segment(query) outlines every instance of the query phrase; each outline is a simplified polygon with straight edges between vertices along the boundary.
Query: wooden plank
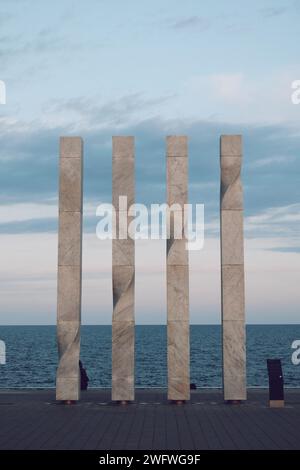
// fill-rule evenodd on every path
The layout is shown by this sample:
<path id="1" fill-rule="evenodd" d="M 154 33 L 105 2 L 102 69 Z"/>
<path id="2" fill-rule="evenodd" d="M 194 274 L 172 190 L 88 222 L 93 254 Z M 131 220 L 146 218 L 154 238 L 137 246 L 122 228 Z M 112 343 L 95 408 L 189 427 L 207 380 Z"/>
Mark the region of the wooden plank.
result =
<path id="1" fill-rule="evenodd" d="M 177 425 L 177 429 L 180 445 L 180 449 L 185 450 L 195 450 L 194 442 L 192 437 L 193 431 L 190 427 L 186 414 L 186 406 L 178 406 L 174 408 L 175 416 Z"/>
<path id="2" fill-rule="evenodd" d="M 152 407 L 145 404 L 144 409 L 144 417 L 142 430 L 139 442 L 138 448 L 144 450 L 148 450 L 153 448 L 154 425 L 154 411 Z"/>
<path id="3" fill-rule="evenodd" d="M 155 408 L 155 416 L 153 442 L 153 448 L 159 450 L 164 450 L 166 447 L 166 411 L 165 409 L 166 405 L 156 405 Z"/>
<path id="4" fill-rule="evenodd" d="M 237 448 L 232 438 L 230 430 L 227 429 L 227 426 L 224 426 L 223 421 L 221 418 L 222 414 L 222 409 L 223 405 L 216 406 L 214 405 L 209 408 L 205 408 L 205 411 L 214 428 L 215 432 L 218 436 L 218 438 L 221 444 L 222 449 L 234 450 Z"/>
<path id="5" fill-rule="evenodd" d="M 174 408 L 178 407 L 176 406 L 178 405 L 167 405 L 166 408 L 166 448 L 167 450 L 176 449 L 181 449 L 180 444 L 178 429 Z"/>
<path id="6" fill-rule="evenodd" d="M 124 449 L 126 443 L 127 437 L 132 427 L 135 415 L 134 410 L 131 408 L 136 405 L 128 405 L 128 409 L 124 409 L 123 413 L 119 413 L 122 417 L 121 423 L 109 449 L 116 449 L 120 450 Z"/>
<path id="7" fill-rule="evenodd" d="M 201 406 L 198 405 L 197 407 L 190 407 L 186 408 L 185 413 L 187 421 L 191 431 L 191 437 L 193 441 L 194 449 L 209 449 L 208 439 L 207 438 L 207 434 L 203 428 L 203 424 L 204 420 L 202 418 L 203 411 L 201 410 Z"/>
<path id="8" fill-rule="evenodd" d="M 124 448 L 129 450 L 134 449 L 138 449 L 140 438 L 141 437 L 144 420 L 144 414 L 143 409 L 142 409 L 138 407 L 137 406 L 133 412 L 133 415 L 134 413 L 132 426 L 128 433 L 127 437 L 126 444 Z"/>

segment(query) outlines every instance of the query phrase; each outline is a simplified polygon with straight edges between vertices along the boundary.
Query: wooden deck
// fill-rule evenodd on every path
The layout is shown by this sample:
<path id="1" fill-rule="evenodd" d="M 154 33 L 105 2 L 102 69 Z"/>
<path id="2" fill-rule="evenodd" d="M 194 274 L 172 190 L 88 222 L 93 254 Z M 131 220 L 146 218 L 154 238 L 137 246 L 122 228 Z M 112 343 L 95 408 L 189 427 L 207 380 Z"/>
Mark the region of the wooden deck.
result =
<path id="1" fill-rule="evenodd" d="M 152 450 L 167 449 L 180 450 L 229 449 L 300 449 L 300 389 L 286 391 L 286 407 L 282 409 L 268 409 L 268 392 L 264 390 L 249 390 L 247 403 L 242 405 L 227 405 L 223 404 L 220 390 L 193 390 L 191 402 L 181 406 L 168 404 L 166 400 L 166 392 L 162 390 L 136 390 L 136 403 L 124 406 L 110 404 L 110 390 L 92 390 L 83 393 L 81 402 L 75 405 L 59 405 L 55 403 L 54 390 L 0 391 L 0 449 L 111 449 L 128 450 L 133 449 Z"/>

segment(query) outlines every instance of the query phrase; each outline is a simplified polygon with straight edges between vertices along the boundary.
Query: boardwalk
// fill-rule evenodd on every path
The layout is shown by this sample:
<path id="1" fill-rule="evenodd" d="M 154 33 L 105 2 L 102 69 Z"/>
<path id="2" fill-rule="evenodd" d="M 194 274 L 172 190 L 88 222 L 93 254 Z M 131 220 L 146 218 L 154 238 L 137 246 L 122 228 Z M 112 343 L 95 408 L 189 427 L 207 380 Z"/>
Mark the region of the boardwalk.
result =
<path id="1" fill-rule="evenodd" d="M 223 405 L 220 390 L 193 391 L 191 403 L 181 406 L 167 404 L 165 390 L 138 390 L 136 394 L 136 403 L 125 406 L 117 406 L 110 403 L 110 392 L 103 390 L 92 390 L 84 393 L 81 401 L 78 405 L 65 406 L 54 404 L 54 390 L 0 392 L 0 449 L 117 449 L 121 450 L 132 449 L 179 449 L 185 450 L 220 449 L 300 449 L 300 389 L 286 391 L 286 407 L 282 409 L 268 409 L 268 395 L 266 390 L 250 390 L 247 405 Z"/>

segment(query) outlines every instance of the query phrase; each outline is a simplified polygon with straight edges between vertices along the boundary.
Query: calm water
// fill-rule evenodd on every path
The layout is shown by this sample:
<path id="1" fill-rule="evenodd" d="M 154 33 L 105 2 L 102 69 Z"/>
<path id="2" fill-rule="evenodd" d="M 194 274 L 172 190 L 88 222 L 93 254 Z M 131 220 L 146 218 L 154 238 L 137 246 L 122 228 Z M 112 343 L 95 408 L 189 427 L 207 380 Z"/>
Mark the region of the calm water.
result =
<path id="1" fill-rule="evenodd" d="M 57 360 L 56 339 L 56 328 L 52 326 L 0 326 L 0 339 L 5 341 L 7 350 L 6 365 L 0 365 L 0 388 L 15 387 L 54 387 Z M 291 361 L 291 344 L 296 339 L 300 339 L 300 325 L 272 325 L 264 326 L 252 325 L 247 327 L 247 376 L 248 386 L 267 386 L 266 358 L 282 358 L 285 384 L 291 386 L 300 387 L 300 366 L 294 366 Z M 161 387 L 166 386 L 166 326 L 136 326 L 136 387 Z M 221 331 L 220 326 L 211 326 L 191 325 L 191 381 L 202 387 L 221 387 L 221 348 L 220 339 Z M 90 378 L 90 387 L 110 387 L 111 375 L 111 326 L 83 326 L 81 338 L 81 358 Z"/>

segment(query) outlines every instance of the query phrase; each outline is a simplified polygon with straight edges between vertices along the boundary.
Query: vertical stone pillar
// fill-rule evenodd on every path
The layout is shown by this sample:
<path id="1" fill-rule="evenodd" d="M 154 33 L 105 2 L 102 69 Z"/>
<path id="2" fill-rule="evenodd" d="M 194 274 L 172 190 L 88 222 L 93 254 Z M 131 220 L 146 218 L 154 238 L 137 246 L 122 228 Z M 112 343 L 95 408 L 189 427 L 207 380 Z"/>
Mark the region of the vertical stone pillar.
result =
<path id="1" fill-rule="evenodd" d="M 220 199 L 221 235 L 221 285 L 222 307 L 222 331 L 223 353 L 223 389 L 225 401 L 238 401 L 246 399 L 246 364 L 244 286 L 244 262 L 243 231 L 243 201 L 242 186 L 240 177 L 242 160 L 242 137 L 238 135 L 222 135 L 220 141 L 221 190 Z"/>
<path id="2" fill-rule="evenodd" d="M 112 401 L 134 401 L 134 342 L 135 338 L 134 331 L 134 294 L 135 272 L 135 242 L 125 233 L 118 233 L 123 219 L 129 225 L 130 219 L 127 211 L 120 205 L 119 196 L 126 196 L 128 209 L 134 202 L 134 138 L 129 136 L 123 137 L 117 136 L 112 139 L 113 152 L 112 159 L 113 181 L 113 203 L 116 213 L 117 238 L 112 241 L 112 272 L 113 294 L 112 339 Z"/>
<path id="3" fill-rule="evenodd" d="M 80 384 L 79 367 L 80 345 L 81 303 L 82 244 L 82 186 L 83 164 L 83 143 L 81 137 L 62 137 L 60 141 L 60 170 L 59 193 L 59 224 L 58 247 L 58 293 L 57 316 L 57 335 L 59 358 L 56 385 L 56 399 L 65 401 L 72 400 L 78 400 L 80 396 Z"/>
<path id="4" fill-rule="evenodd" d="M 183 231 L 184 225 L 183 209 L 188 200 L 188 149 L 186 136 L 167 136 L 167 201 L 171 209 L 169 214 L 167 248 L 167 313 L 168 369 L 168 400 L 183 401 L 190 399 L 190 376 L 189 319 L 189 278 L 188 255 Z M 182 229 L 180 234 L 176 234 L 174 230 L 174 222 L 181 219 Z"/>

